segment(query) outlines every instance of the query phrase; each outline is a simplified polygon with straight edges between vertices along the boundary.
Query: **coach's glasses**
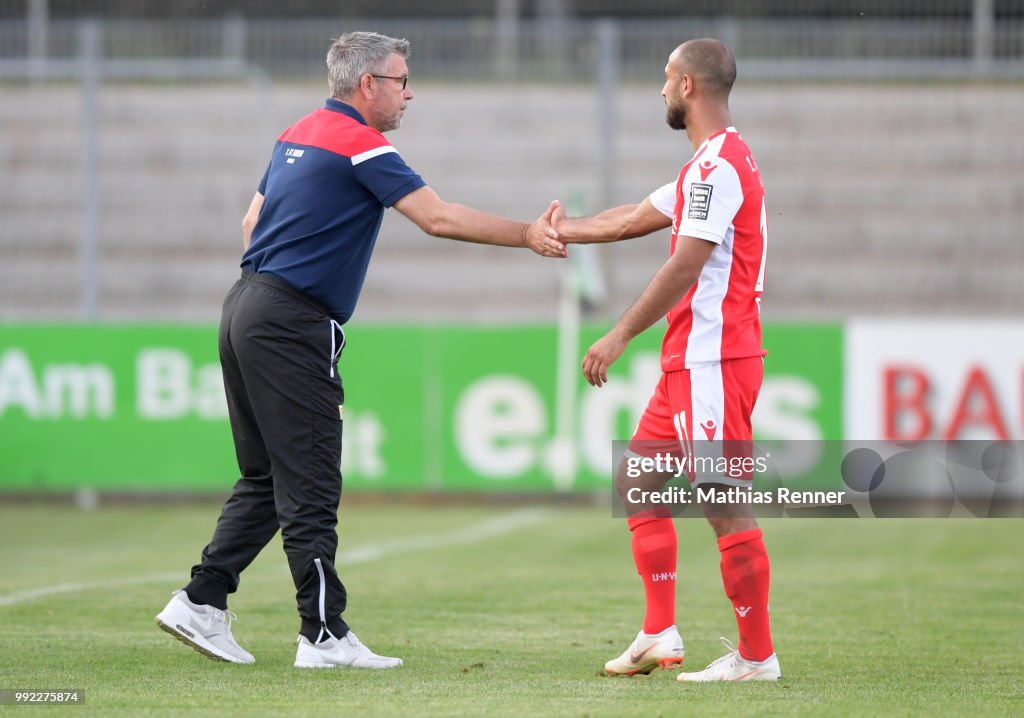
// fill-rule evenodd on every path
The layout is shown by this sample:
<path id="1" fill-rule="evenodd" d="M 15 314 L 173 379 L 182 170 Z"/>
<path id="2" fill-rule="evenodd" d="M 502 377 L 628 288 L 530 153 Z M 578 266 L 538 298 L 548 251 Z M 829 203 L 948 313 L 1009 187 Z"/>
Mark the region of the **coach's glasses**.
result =
<path id="1" fill-rule="evenodd" d="M 382 79 L 390 79 L 398 81 L 401 81 L 402 85 L 401 89 L 405 90 L 407 86 L 409 77 L 408 75 L 404 76 L 386 76 L 373 74 L 372 77 Z"/>

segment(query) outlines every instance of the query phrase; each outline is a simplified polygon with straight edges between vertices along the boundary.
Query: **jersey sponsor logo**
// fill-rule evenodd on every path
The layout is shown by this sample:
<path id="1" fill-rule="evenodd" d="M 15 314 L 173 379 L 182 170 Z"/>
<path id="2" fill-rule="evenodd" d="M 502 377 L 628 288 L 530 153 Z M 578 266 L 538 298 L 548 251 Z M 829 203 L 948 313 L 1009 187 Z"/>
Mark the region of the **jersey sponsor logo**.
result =
<path id="1" fill-rule="evenodd" d="M 707 221 L 710 207 L 710 202 L 713 190 L 713 185 L 704 183 L 699 183 L 693 182 L 690 187 L 689 196 L 687 203 L 687 219 Z"/>
<path id="2" fill-rule="evenodd" d="M 706 181 L 707 177 L 713 170 L 717 168 L 717 165 L 712 165 L 708 159 L 698 165 L 698 169 L 701 177 L 701 182 Z"/>
<path id="3" fill-rule="evenodd" d="M 303 157 L 305 150 L 303 149 L 291 148 L 285 149 L 286 163 L 291 164 L 295 163 L 296 159 Z"/>
<path id="4" fill-rule="evenodd" d="M 713 441 L 717 430 L 717 425 L 713 419 L 710 419 L 700 424 L 706 436 L 708 441 Z"/>

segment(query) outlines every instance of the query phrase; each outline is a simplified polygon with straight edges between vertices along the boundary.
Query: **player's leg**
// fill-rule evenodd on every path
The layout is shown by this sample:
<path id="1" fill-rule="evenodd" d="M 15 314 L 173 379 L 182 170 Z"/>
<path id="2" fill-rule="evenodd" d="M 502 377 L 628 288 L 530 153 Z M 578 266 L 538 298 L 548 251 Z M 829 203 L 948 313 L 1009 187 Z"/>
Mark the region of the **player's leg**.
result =
<path id="1" fill-rule="evenodd" d="M 631 476 L 623 460 L 614 479 L 615 488 L 626 511 L 634 561 L 644 586 L 645 608 L 643 627 L 631 646 L 618 657 L 607 662 L 604 669 L 611 675 L 625 675 L 646 674 L 657 668 L 671 668 L 680 666 L 684 657 L 683 644 L 675 625 L 675 594 L 677 563 L 677 539 L 670 508 L 640 500 L 636 492 L 657 492 L 663 489 L 671 474 L 660 475 L 653 472 L 643 472 L 638 476 Z M 652 458 L 661 453 L 678 456 L 679 442 L 671 432 L 672 420 L 667 410 L 663 389 L 664 376 L 642 417 L 625 457 Z"/>
<path id="2" fill-rule="evenodd" d="M 723 587 L 734 608 L 740 640 L 738 650 L 726 642 L 730 652 L 701 672 L 680 674 L 680 681 L 737 680 L 774 680 L 781 676 L 772 643 L 769 616 L 770 561 L 750 503 L 736 501 L 722 504 L 704 504 L 705 514 L 717 538 Z M 752 429 L 750 420 L 763 375 L 763 361 L 756 358 L 733 360 L 694 369 L 692 375 L 693 429 L 698 430 L 697 455 L 722 456 L 727 462 L 749 456 L 752 445 Z M 750 488 L 750 472 L 697 474 L 694 482 L 699 486 L 723 491 L 733 488 Z"/>

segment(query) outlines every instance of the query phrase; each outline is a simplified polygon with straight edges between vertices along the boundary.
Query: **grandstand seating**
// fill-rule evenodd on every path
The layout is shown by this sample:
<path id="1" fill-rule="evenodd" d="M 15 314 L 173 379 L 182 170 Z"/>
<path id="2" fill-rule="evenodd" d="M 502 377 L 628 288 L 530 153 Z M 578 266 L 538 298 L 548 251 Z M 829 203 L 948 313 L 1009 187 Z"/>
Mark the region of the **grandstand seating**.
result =
<path id="1" fill-rule="evenodd" d="M 1018 134 L 1024 94 L 992 85 L 740 83 L 733 96 L 733 119 L 753 149 L 767 186 L 770 248 L 764 313 L 774 319 L 903 314 L 1017 314 L 1024 298 L 1024 248 L 1019 227 L 1024 215 L 1024 142 Z M 322 84 L 259 85 L 200 83 L 192 86 L 107 84 L 101 94 L 99 173 L 99 319 L 110 320 L 216 321 L 223 295 L 237 273 L 241 220 L 278 133 L 291 121 L 320 104 L 326 93 Z M 407 160 L 445 199 L 521 219 L 536 217 L 551 199 L 578 196 L 588 213 L 602 208 L 598 96 L 592 85 L 449 85 L 419 84 L 402 128 L 388 136 Z M 6 86 L 0 108 L 0 257 L 5 269 L 0 288 L 0 320 L 73 319 L 80 315 L 82 187 L 82 92 L 74 86 Z M 393 210 L 387 216 L 356 318 L 360 320 L 509 322 L 554 320 L 563 265 L 520 252 L 431 239 Z M 623 85 L 617 94 L 613 202 L 634 202 L 674 176 L 691 153 L 685 137 L 666 128 L 657 75 L 648 83 Z M 629 304 L 667 255 L 667 232 L 654 237 L 599 249 L 610 293 L 593 318 L 612 318 Z"/>

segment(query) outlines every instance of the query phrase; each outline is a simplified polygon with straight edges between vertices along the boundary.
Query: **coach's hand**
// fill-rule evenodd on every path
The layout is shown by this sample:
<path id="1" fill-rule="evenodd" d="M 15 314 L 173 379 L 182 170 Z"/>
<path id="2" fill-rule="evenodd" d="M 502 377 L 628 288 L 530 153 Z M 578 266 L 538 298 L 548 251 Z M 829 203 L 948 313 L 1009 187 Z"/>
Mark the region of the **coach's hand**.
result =
<path id="1" fill-rule="evenodd" d="M 592 386 L 601 387 L 608 381 L 607 370 L 624 352 L 630 340 L 623 331 L 617 326 L 589 348 L 582 362 L 582 370 L 587 380 Z"/>
<path id="2" fill-rule="evenodd" d="M 533 223 L 528 227 L 524 239 L 526 246 L 541 256 L 559 258 L 567 257 L 566 245 L 561 241 L 558 233 L 552 224 L 552 216 L 560 204 L 556 199 L 543 214 Z"/>
<path id="3" fill-rule="evenodd" d="M 553 202 L 558 206 L 556 206 L 550 216 L 550 223 L 557 233 L 559 224 L 566 217 L 564 205 L 557 201 Z"/>

